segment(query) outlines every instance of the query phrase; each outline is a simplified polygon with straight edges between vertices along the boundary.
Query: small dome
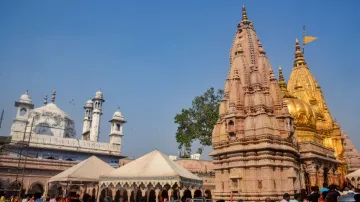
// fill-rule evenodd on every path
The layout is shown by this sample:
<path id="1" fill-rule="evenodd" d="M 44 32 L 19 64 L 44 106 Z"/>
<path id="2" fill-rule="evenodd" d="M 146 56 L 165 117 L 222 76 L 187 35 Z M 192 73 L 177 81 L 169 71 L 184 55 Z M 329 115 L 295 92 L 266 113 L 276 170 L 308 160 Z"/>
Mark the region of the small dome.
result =
<path id="1" fill-rule="evenodd" d="M 102 94 L 101 90 L 100 90 L 96 92 L 95 98 L 102 99 L 103 99 L 103 92 Z"/>
<path id="2" fill-rule="evenodd" d="M 20 101 L 21 102 L 31 104 L 32 100 L 31 101 L 31 97 L 28 93 L 28 91 L 26 91 L 26 93 L 22 95 L 21 94 Z"/>
<path id="3" fill-rule="evenodd" d="M 125 120 L 119 108 L 118 108 L 114 114 L 112 118 L 112 120 L 125 122 Z"/>
<path id="4" fill-rule="evenodd" d="M 90 98 L 86 103 L 86 107 L 93 107 L 93 102 Z"/>
<path id="5" fill-rule="evenodd" d="M 316 115 L 314 111 L 310 105 L 303 101 L 299 99 L 293 98 L 284 98 L 284 101 L 287 105 L 289 112 L 294 118 L 294 122 L 297 128 L 301 127 L 315 129 L 316 127 Z"/>

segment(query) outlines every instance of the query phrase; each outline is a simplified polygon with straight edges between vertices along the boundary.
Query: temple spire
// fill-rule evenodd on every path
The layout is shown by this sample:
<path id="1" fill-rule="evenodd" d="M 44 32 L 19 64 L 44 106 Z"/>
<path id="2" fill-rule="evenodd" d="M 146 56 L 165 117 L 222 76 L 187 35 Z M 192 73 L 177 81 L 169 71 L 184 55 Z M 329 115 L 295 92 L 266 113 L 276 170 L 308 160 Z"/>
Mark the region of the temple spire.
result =
<path id="1" fill-rule="evenodd" d="M 44 105 L 47 105 L 48 99 L 48 94 L 46 94 L 44 98 Z"/>
<path id="2" fill-rule="evenodd" d="M 281 90 L 283 94 L 283 97 L 286 98 L 291 98 L 294 96 L 290 96 L 292 95 L 288 92 L 287 88 L 287 84 L 286 84 L 282 70 L 282 67 L 280 66 L 278 67 L 279 73 L 279 85 Z"/>
<path id="3" fill-rule="evenodd" d="M 302 52 L 301 49 L 298 39 L 296 39 L 295 50 L 295 56 L 294 67 L 296 67 L 302 65 L 306 65 L 306 61 L 305 60 Z"/>
<path id="4" fill-rule="evenodd" d="M 242 9 L 242 19 L 243 21 L 247 21 L 248 19 L 245 6 L 243 4 Z"/>
<path id="5" fill-rule="evenodd" d="M 53 103 L 55 103 L 56 93 L 56 92 L 57 91 L 53 90 L 51 101 Z"/>

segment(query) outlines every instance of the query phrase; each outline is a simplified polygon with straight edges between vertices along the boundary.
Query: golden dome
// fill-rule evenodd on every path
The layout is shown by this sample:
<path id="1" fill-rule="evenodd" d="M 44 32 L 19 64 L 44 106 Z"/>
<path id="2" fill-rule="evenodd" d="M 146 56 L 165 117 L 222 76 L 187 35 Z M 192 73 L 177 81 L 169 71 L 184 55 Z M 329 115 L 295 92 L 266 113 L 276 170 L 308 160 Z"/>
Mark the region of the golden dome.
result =
<path id="1" fill-rule="evenodd" d="M 299 130 L 303 129 L 312 130 L 316 129 L 316 115 L 310 105 L 303 101 L 299 99 L 293 98 L 284 98 L 284 101 L 287 105 L 289 112 L 294 118 L 294 122 L 298 130 Z"/>

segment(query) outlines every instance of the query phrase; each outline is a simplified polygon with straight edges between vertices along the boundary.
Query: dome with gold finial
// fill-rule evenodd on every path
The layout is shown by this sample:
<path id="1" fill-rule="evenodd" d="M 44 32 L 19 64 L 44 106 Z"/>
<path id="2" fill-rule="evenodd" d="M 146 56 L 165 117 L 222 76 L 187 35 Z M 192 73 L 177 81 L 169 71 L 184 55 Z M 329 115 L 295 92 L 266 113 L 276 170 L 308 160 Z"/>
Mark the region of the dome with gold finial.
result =
<path id="1" fill-rule="evenodd" d="M 290 114 L 294 117 L 294 123 L 299 130 L 303 129 L 310 130 L 315 130 L 316 128 L 316 115 L 314 111 L 310 105 L 303 101 L 294 97 L 287 91 L 286 84 L 281 67 L 279 67 L 279 85 L 282 92 L 283 93 L 284 101 L 287 105 L 288 110 Z"/>

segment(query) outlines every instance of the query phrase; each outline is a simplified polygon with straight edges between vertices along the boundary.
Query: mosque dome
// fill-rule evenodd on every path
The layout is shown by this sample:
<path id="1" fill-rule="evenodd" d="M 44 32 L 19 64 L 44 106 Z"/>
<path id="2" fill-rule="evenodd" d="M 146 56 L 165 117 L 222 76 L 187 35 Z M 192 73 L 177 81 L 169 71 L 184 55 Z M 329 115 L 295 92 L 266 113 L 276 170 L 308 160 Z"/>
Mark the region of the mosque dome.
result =
<path id="1" fill-rule="evenodd" d="M 119 108 L 115 111 L 115 112 L 112 118 L 112 120 L 124 122 L 126 122 Z"/>
<path id="2" fill-rule="evenodd" d="M 96 92 L 95 98 L 99 99 L 103 99 L 103 92 L 102 94 L 101 90 L 100 90 Z"/>
<path id="3" fill-rule="evenodd" d="M 41 135 L 45 135 L 52 136 L 67 138 L 75 138 L 76 136 L 75 125 L 73 120 L 63 111 L 59 108 L 53 103 L 50 103 L 46 105 L 35 109 L 31 112 L 29 119 L 30 124 L 34 120 L 33 124 L 31 124 L 33 129 L 32 129 L 34 133 Z"/>
<path id="4" fill-rule="evenodd" d="M 86 107 L 93 107 L 93 102 L 90 98 L 86 103 Z"/>
<path id="5" fill-rule="evenodd" d="M 31 101 L 31 97 L 28 93 L 28 91 L 26 91 L 26 93 L 22 95 L 21 94 L 20 101 L 20 102 L 24 103 L 31 104 L 32 100 Z"/>
<path id="6" fill-rule="evenodd" d="M 303 101 L 299 99 L 293 98 L 284 98 L 284 101 L 287 105 L 289 112 L 294 118 L 294 122 L 297 128 L 299 129 L 304 128 L 311 129 L 315 129 L 316 127 L 316 115 L 314 111 L 310 105 Z"/>

